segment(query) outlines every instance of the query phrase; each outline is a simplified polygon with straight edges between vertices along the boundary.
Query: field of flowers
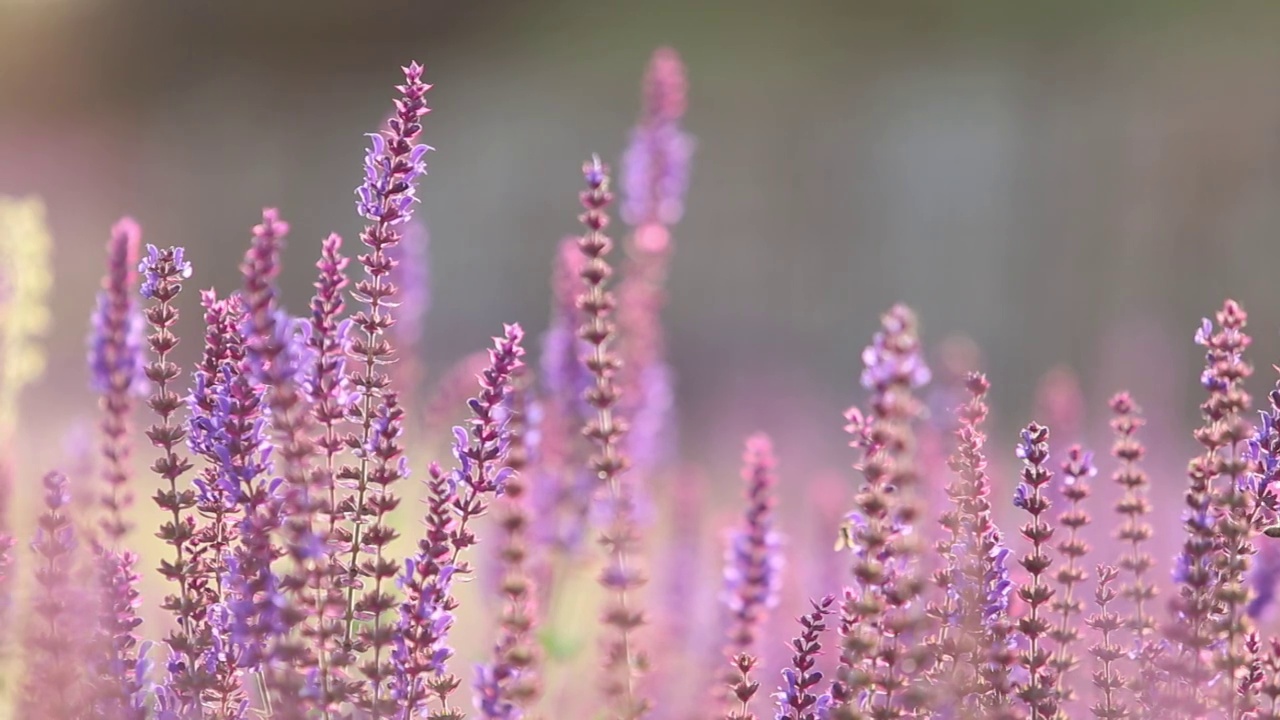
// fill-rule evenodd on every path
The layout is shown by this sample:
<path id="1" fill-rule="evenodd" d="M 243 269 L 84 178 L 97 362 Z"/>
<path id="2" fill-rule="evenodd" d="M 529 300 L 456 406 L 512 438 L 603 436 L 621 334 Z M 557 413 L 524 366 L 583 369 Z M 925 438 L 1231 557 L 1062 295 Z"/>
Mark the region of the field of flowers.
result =
<path id="1" fill-rule="evenodd" d="M 1070 376 L 1049 376 L 1043 416 L 1011 442 L 987 443 L 989 381 L 967 353 L 922 345 L 918 317 L 904 304 L 888 308 L 854 368 L 864 392 L 845 413 L 849 471 L 831 488 L 786 474 L 764 432 L 743 439 L 740 496 L 719 528 L 695 472 L 673 472 L 673 406 L 680 398 L 663 342 L 664 289 L 694 158 L 694 141 L 681 127 L 688 96 L 684 65 L 672 49 L 657 50 L 644 77 L 642 112 L 615 175 L 601 157 L 583 154 L 580 194 L 564 201 L 567 237 L 552 261 L 549 329 L 534 339 L 515 323 L 492 329 L 493 346 L 434 378 L 435 400 L 422 405 L 421 332 L 429 300 L 427 228 L 414 215 L 418 192 L 428 192 L 429 88 L 422 65 L 405 66 L 384 126 L 370 134 L 354 209 L 367 224 L 354 242 L 332 233 L 315 243 L 315 291 L 304 314 L 290 314 L 277 283 L 289 222 L 270 207 L 247 233 L 239 287 L 207 289 L 181 246 L 143 242 L 140 224 L 124 217 L 109 228 L 101 288 L 90 314 L 86 374 L 99 400 L 95 427 L 60 454 L 24 443 L 22 391 L 42 372 L 53 244 L 39 200 L 0 199 L 0 569 L 0 636 L 7 717 L 58 720 L 577 718 L 873 719 L 918 718 L 1280 718 L 1280 639 L 1267 626 L 1279 573 L 1280 381 L 1257 412 L 1244 385 L 1253 373 L 1246 310 L 1230 299 L 1193 333 L 1205 354 L 1198 455 L 1188 460 L 1179 519 L 1152 515 L 1140 403 L 1118 387 L 1109 404 L 1110 453 L 1086 449 Z M 785 494 L 804 497 L 803 527 L 774 507 Z M 203 337 L 178 337 L 179 317 L 199 312 Z M 39 509 L 18 507 L 13 488 L 39 485 Z M 803 575 L 823 592 L 797 601 L 789 582 Z M 179 342 L 200 347 L 195 364 L 177 362 Z M 1174 557 L 1153 557 L 1157 536 L 1177 546 Z M 24 478 L 15 458 L 48 471 Z M 699 561 L 708 547 L 721 561 L 714 571 Z"/>

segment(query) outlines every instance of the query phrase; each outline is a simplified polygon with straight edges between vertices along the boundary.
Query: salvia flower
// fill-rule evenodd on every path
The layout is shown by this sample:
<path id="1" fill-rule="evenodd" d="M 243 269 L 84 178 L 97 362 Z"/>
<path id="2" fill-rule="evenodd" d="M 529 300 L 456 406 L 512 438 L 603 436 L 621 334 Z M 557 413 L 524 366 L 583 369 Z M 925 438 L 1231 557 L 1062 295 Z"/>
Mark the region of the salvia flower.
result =
<path id="1" fill-rule="evenodd" d="M 1115 639 L 1115 634 L 1125 625 L 1122 617 L 1111 609 L 1111 604 L 1119 595 L 1112 585 L 1120 573 L 1114 566 L 1099 565 L 1096 571 L 1098 582 L 1094 600 L 1099 611 L 1086 619 L 1086 626 L 1100 634 L 1099 641 L 1089 648 L 1090 653 L 1102 666 L 1093 673 L 1092 683 L 1102 694 L 1102 698 L 1091 707 L 1092 714 L 1101 720 L 1121 720 L 1129 716 L 1130 710 L 1121 698 L 1121 694 L 1126 685 L 1126 678 L 1118 669 L 1118 661 L 1125 657 L 1125 652 Z"/>
<path id="2" fill-rule="evenodd" d="M 992 518 L 991 481 L 987 471 L 986 438 L 983 426 L 989 412 L 984 399 L 990 384 L 980 373 L 970 373 L 963 384 L 969 395 L 968 402 L 956 409 L 958 446 L 948 462 L 953 477 L 946 491 L 953 506 L 941 515 L 940 524 L 945 534 L 934 547 L 945 563 L 932 578 L 943 598 L 928 605 L 927 615 L 937 621 L 939 627 L 926 641 L 934 664 L 925 677 L 939 686 L 938 703 L 954 705 L 966 714 L 1011 713 L 1011 665 L 1016 661 L 1011 652 L 1011 628 L 1007 615 L 1011 585 L 1008 564 L 1009 552 Z"/>
<path id="3" fill-rule="evenodd" d="M 1115 437 L 1110 454 L 1120 463 L 1111 479 L 1123 489 L 1124 494 L 1115 506 L 1115 511 L 1125 519 L 1115 534 L 1116 539 L 1126 544 L 1126 554 L 1120 559 L 1119 566 L 1128 579 L 1119 589 L 1120 595 L 1132 605 L 1132 612 L 1126 620 L 1126 627 L 1133 633 L 1135 645 L 1146 645 L 1155 627 L 1155 620 L 1148 608 L 1159 592 L 1147 575 L 1154 565 L 1154 559 L 1143 550 L 1143 544 L 1151 538 L 1153 531 L 1146 519 L 1151 510 L 1147 495 L 1149 480 L 1140 463 L 1147 451 L 1136 433 L 1145 425 L 1140 409 L 1129 393 L 1119 393 L 1110 400 L 1112 416 L 1111 424 Z"/>
<path id="4" fill-rule="evenodd" d="M 142 622 L 136 611 L 140 603 L 140 592 L 137 587 L 140 577 L 134 568 L 137 558 L 132 552 L 118 552 L 97 547 L 94 552 L 101 602 L 97 634 L 91 656 L 94 660 L 90 667 L 91 700 L 94 716 L 114 720 L 147 720 L 147 706 L 146 656 L 151 643 L 140 642 L 137 631 Z"/>
<path id="5" fill-rule="evenodd" d="M 857 467 L 862 477 L 842 540 L 854 551 L 853 583 L 842 609 L 842 664 L 850 692 L 861 695 L 860 704 L 875 705 L 890 716 L 922 701 L 919 687 L 911 687 L 903 666 L 923 668 L 922 646 L 904 647 L 901 639 L 925 620 L 915 601 L 924 584 L 915 561 L 917 540 L 913 527 L 920 513 L 916 488 L 918 475 L 914 462 L 914 436 L 912 426 L 924 408 L 912 392 L 929 380 L 929 372 L 921 357 L 916 317 L 908 307 L 897 304 L 881 317 L 881 328 L 863 353 L 862 383 L 871 393 L 867 414 L 854 407 L 845 412 L 852 446 L 862 452 Z M 912 697 L 903 698 L 901 692 L 910 689 Z"/>
<path id="6" fill-rule="evenodd" d="M 784 683 L 775 697 L 778 702 L 777 720 L 816 720 L 823 717 L 832 700 L 831 696 L 815 694 L 815 690 L 822 680 L 823 674 L 815 668 L 817 657 L 822 651 L 821 636 L 827 628 L 826 618 L 833 614 L 834 596 L 827 596 L 817 601 L 811 601 L 812 611 L 798 619 L 802 629 L 802 633 L 791 642 L 793 653 L 789 666 L 782 671 Z"/>
<path id="7" fill-rule="evenodd" d="M 577 244 L 586 261 L 580 274 L 585 286 L 577 304 L 585 320 L 578 333 L 590 349 L 580 359 L 596 380 L 584 397 L 596 411 L 583 430 L 596 444 L 597 452 L 589 464 L 607 493 L 611 517 L 600 541 L 609 553 L 609 564 L 600 575 L 600 585 L 613 596 L 602 617 L 609 629 L 605 639 L 605 668 L 604 693 L 619 720 L 633 720 L 647 714 L 650 702 L 638 693 L 637 676 L 646 663 L 635 639 L 635 630 L 644 624 L 644 614 L 635 607 L 634 591 L 646 582 L 643 573 L 636 567 L 635 556 L 639 539 L 634 526 L 634 495 L 632 486 L 621 477 L 630 465 L 620 446 L 628 425 L 614 411 L 621 393 L 614 379 L 620 364 L 611 347 L 615 334 L 611 316 L 616 301 L 604 285 L 613 272 L 606 258 L 614 245 L 604 231 L 609 222 L 607 209 L 613 199 L 608 171 L 596 156 L 582 167 L 587 189 L 579 194 L 584 211 L 579 218 L 587 230 Z"/>
<path id="8" fill-rule="evenodd" d="M 443 678 L 447 660 L 454 654 L 447 644 L 447 635 L 452 626 L 457 602 L 451 595 L 453 578 L 459 567 L 453 559 L 452 539 L 457 523 L 452 507 L 457 501 L 457 489 L 450 476 L 434 463 L 428 468 L 426 528 L 415 555 L 406 561 L 398 582 L 406 597 L 400 605 L 391 657 L 394 669 L 390 693 L 399 707 L 395 717 L 399 720 L 408 720 L 425 708 L 433 693 L 444 704 L 458 685 L 457 679 L 428 684 L 433 676 Z"/>
<path id="9" fill-rule="evenodd" d="M 190 278 L 192 274 L 192 264 L 185 259 L 185 249 L 181 247 L 174 247 L 162 252 L 156 246 L 147 244 L 147 255 L 139 262 L 138 271 L 144 277 L 140 290 L 142 297 L 149 299 L 158 299 L 163 285 Z"/>
<path id="10" fill-rule="evenodd" d="M 742 521 L 730 534 L 725 560 L 725 586 L 723 597 L 731 617 L 726 646 L 726 658 L 758 652 L 758 639 L 769 611 L 777 605 L 782 582 L 782 567 L 781 536 L 773 527 L 774 486 L 775 482 L 774 471 L 776 464 L 771 441 L 767 435 L 760 433 L 748 438 L 743 458 L 742 477 L 745 483 L 747 503 Z"/>
<path id="11" fill-rule="evenodd" d="M 338 580 L 340 543 L 336 542 L 339 489 L 337 478 L 339 458 L 345 447 L 340 428 L 357 400 L 346 371 L 346 365 L 351 322 L 342 318 L 345 309 L 344 290 L 348 283 L 346 271 L 349 260 L 341 254 L 342 237 L 331 233 L 321 242 L 321 255 L 316 264 L 317 278 L 311 304 L 310 332 L 305 336 L 313 363 L 306 374 L 304 387 L 317 431 L 313 441 L 318 454 L 316 487 L 324 516 L 316 533 L 323 541 L 325 556 L 319 569 L 327 580 Z M 320 696 L 317 703 L 325 716 L 350 695 L 348 685 L 336 675 L 333 660 L 338 650 L 334 643 L 343 631 L 338 620 L 345 611 L 343 588 L 336 582 L 324 582 L 322 587 L 313 588 L 320 610 L 305 629 L 315 647 Z M 318 574 L 313 582 L 321 582 Z"/>
<path id="12" fill-rule="evenodd" d="M 203 636 L 205 573 L 190 557 L 195 530 L 195 520 L 189 512 L 198 503 L 195 489 L 179 486 L 179 481 L 192 467 L 192 462 L 179 452 L 186 439 L 185 425 L 177 419 L 184 402 L 174 387 L 181 374 L 180 368 L 169 359 L 179 340 L 173 330 L 180 316 L 174 303 L 182 288 L 182 281 L 192 274 L 191 264 L 184 260 L 183 248 L 171 247 L 162 250 L 148 244 L 146 256 L 139 263 L 139 272 L 144 276 L 142 295 L 152 300 L 143 312 L 152 330 L 147 339 L 151 359 L 146 368 L 146 375 L 153 387 L 147 403 L 157 419 L 146 431 L 152 445 L 161 452 L 150 468 L 165 484 L 154 496 L 155 503 L 168 515 L 157 536 L 173 548 L 173 560 L 163 560 L 158 569 L 163 577 L 177 586 L 177 592 L 165 597 L 162 607 L 176 617 L 177 626 L 166 639 L 171 653 L 164 695 L 185 713 L 198 706 L 207 679 L 198 664 L 204 648 Z"/>
<path id="13" fill-rule="evenodd" d="M 539 622 L 537 591 L 529 545 L 526 538 L 531 519 L 528 482 L 524 474 L 532 460 L 536 460 L 537 433 L 529 423 L 530 393 L 527 385 L 528 379 L 522 367 L 517 373 L 506 402 L 508 441 L 506 465 L 511 471 L 503 485 L 498 524 L 504 535 L 497 552 L 502 572 L 499 589 L 504 599 L 498 635 L 494 645 L 492 663 L 478 667 L 475 684 L 477 708 L 486 718 L 519 718 L 537 698 L 540 691 L 539 678 L 540 655 L 536 638 Z"/>
<path id="14" fill-rule="evenodd" d="M 1082 566 L 1082 560 L 1091 548 L 1081 536 L 1081 531 L 1090 523 L 1090 517 L 1080 504 L 1092 493 L 1088 480 L 1097 473 L 1092 454 L 1077 444 L 1067 450 L 1067 457 L 1062 464 L 1061 488 L 1056 494 L 1069 505 L 1058 515 L 1057 524 L 1067 529 L 1067 535 L 1055 546 L 1065 561 L 1053 576 L 1058 584 L 1058 591 L 1050 606 L 1051 611 L 1059 613 L 1059 621 L 1049 634 L 1059 647 L 1050 665 L 1056 676 L 1056 690 L 1060 703 L 1070 703 L 1076 696 L 1068 677 L 1079 663 L 1070 648 L 1081 636 L 1073 619 L 1083 612 L 1084 604 L 1075 594 L 1075 587 L 1089 578 Z"/>
<path id="15" fill-rule="evenodd" d="M 398 581 L 408 598 L 400 604 L 392 654 L 391 696 L 397 705 L 397 717 L 407 720 L 434 696 L 443 709 L 448 707 L 449 697 L 460 682 L 446 672 L 445 664 L 453 651 L 445 644 L 456 604 L 450 591 L 454 580 L 472 575 L 472 567 L 460 559 L 461 553 L 478 542 L 471 522 L 485 514 L 493 498 L 501 494 L 513 472 L 504 462 L 511 438 L 504 414 L 514 376 L 523 365 L 522 328 L 508 324 L 490 351 L 490 365 L 480 376 L 480 393 L 468 402 L 473 414 L 467 428 L 454 428 L 453 452 L 459 466 L 446 475 L 435 464 L 429 469 L 426 532 L 419 544 L 419 552 L 407 561 Z M 507 692 L 516 674 L 501 663 L 481 671 L 478 702 L 491 709 L 514 707 L 514 697 Z"/>
<path id="16" fill-rule="evenodd" d="M 144 320 L 134 290 L 140 230 L 131 218 L 123 218 L 113 226 L 107 247 L 108 263 L 91 320 L 91 333 L 89 341 L 89 364 L 91 372 L 91 387 L 100 394 L 103 413 L 101 422 L 104 490 L 100 501 L 108 516 L 102 521 L 102 529 L 113 542 L 118 541 L 130 529 L 122 514 L 132 503 L 133 497 L 127 486 L 130 476 L 131 434 L 130 421 L 135 395 L 145 394 Z"/>
<path id="17" fill-rule="evenodd" d="M 1208 396 L 1201 406 L 1203 426 L 1194 433 L 1204 452 L 1189 464 L 1184 514 L 1185 540 L 1174 570 L 1179 592 L 1170 602 L 1171 620 L 1163 629 L 1167 638 L 1180 647 L 1171 668 L 1177 681 L 1170 700 L 1197 713 L 1205 711 L 1211 700 L 1204 691 L 1217 674 L 1212 656 L 1221 651 L 1229 679 L 1222 686 L 1221 702 L 1229 717 L 1235 717 L 1237 702 L 1235 676 L 1244 668 L 1240 645 L 1247 596 L 1238 560 L 1252 554 L 1252 499 L 1240 490 L 1250 464 L 1244 454 L 1253 429 L 1243 417 L 1251 401 L 1242 384 L 1252 371 L 1242 357 L 1251 340 L 1244 330 L 1247 316 L 1236 302 L 1228 300 L 1217 314 L 1217 326 L 1206 317 L 1195 335 L 1195 341 L 1206 348 L 1205 368 L 1200 378 Z"/>
<path id="18" fill-rule="evenodd" d="M 773 495 L 775 459 L 771 440 L 761 432 L 748 438 L 743 458 L 742 477 L 746 484 L 747 503 L 742 524 L 731 533 L 726 551 L 724 600 L 734 617 L 734 626 L 730 633 L 731 656 L 754 649 L 755 640 L 766 611 L 777 606 L 782 578 L 781 536 L 773 527 Z"/>
<path id="19" fill-rule="evenodd" d="M 422 102 L 423 94 L 432 87 L 421 82 L 423 68 L 415 62 L 404 68 L 405 84 L 397 87 L 403 97 L 396 100 L 396 113 L 388 122 L 388 130 L 382 133 L 369 133 L 370 147 L 365 156 L 365 181 L 356 189 L 358 213 L 369 220 L 387 226 L 406 222 L 412 217 L 412 203 L 416 201 L 416 179 L 426 172 L 425 154 L 433 148 L 411 142 L 420 130 L 419 118 L 429 111 Z"/>
<path id="20" fill-rule="evenodd" d="M 335 529 L 333 539 L 345 554 L 335 569 L 345 573 L 343 581 L 346 596 L 341 638 L 334 660 L 345 664 L 368 649 L 374 658 L 366 704 L 375 713 L 385 713 L 390 706 L 383 694 L 385 682 L 392 669 L 385 658 L 390 638 L 384 630 L 382 615 L 396 604 L 382 585 L 396 575 L 398 564 L 383 555 L 397 533 L 384 522 L 386 514 L 399 503 L 390 486 L 406 474 L 400 437 L 404 411 L 394 393 L 387 392 L 391 380 L 382 368 L 395 361 L 395 348 L 384 335 L 394 326 L 395 286 L 389 277 L 396 263 L 389 254 L 401 240 L 396 226 L 409 220 L 416 195 L 415 180 L 426 170 L 423 160 L 429 148 L 416 142 L 422 130 L 421 119 L 428 111 L 423 98 L 430 86 L 421 81 L 423 68 L 414 62 L 403 69 L 406 82 L 398 87 L 395 112 L 382 132 L 371 136 L 372 146 L 365 160 L 366 180 L 356 191 L 358 212 L 370 222 L 359 236 L 368 251 L 358 257 L 365 276 L 356 284 L 353 297 L 362 307 L 352 319 L 363 335 L 350 340 L 348 350 L 354 366 L 348 369 L 349 382 L 360 399 L 352 407 L 349 419 L 358 427 L 356 433 L 346 439 L 347 448 L 359 459 L 358 465 L 345 465 L 338 470 L 337 482 L 351 490 L 339 503 L 338 511 L 350 522 Z M 373 621 L 363 637 L 356 638 L 357 615 L 367 615 Z M 364 578 L 371 581 L 363 594 Z"/>
<path id="21" fill-rule="evenodd" d="M 1046 581 L 1045 576 L 1053 561 L 1046 551 L 1055 531 L 1045 518 L 1051 504 L 1044 492 L 1053 475 L 1047 466 L 1049 455 L 1048 444 L 1049 428 L 1033 422 L 1021 431 L 1016 455 L 1023 461 L 1017 506 L 1031 517 L 1019 530 L 1031 548 L 1019 561 L 1031 580 L 1018 588 L 1018 595 L 1027 607 L 1027 613 L 1017 621 L 1018 630 L 1028 643 L 1019 656 L 1028 676 L 1027 680 L 1018 686 L 1017 695 L 1025 704 L 1032 720 L 1045 720 L 1054 716 L 1058 708 L 1054 671 L 1051 666 L 1047 641 L 1052 626 L 1045 613 L 1056 592 Z"/>

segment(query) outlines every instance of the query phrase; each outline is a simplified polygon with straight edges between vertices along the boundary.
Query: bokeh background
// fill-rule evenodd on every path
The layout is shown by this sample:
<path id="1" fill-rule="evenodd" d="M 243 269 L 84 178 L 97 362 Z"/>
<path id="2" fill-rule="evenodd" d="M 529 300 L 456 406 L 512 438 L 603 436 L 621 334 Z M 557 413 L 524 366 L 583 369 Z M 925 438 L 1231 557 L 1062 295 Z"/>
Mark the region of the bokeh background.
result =
<path id="1" fill-rule="evenodd" d="M 432 233 L 433 307 L 426 326 L 427 364 L 434 375 L 484 344 L 503 322 L 520 321 L 535 334 L 547 325 L 549 272 L 557 241 L 574 230 L 580 162 L 592 151 L 616 161 L 638 111 L 640 75 L 653 48 L 670 44 L 687 62 L 691 88 L 687 126 L 698 142 L 686 217 L 678 225 L 667 316 L 685 459 L 705 467 L 711 482 L 731 486 L 741 436 L 759 427 L 776 435 L 786 483 L 841 473 L 849 461 L 838 412 L 859 399 L 859 356 L 885 307 L 902 300 L 919 310 L 929 352 L 954 335 L 973 338 L 993 382 L 997 421 L 993 451 L 1011 458 L 1015 425 L 1031 419 L 1040 378 L 1061 364 L 1077 372 L 1094 437 L 1102 438 L 1106 395 L 1130 387 L 1151 413 L 1153 430 L 1177 451 L 1159 459 L 1158 488 L 1175 497 L 1199 398 L 1193 329 L 1230 295 L 1252 310 L 1256 392 L 1270 386 L 1280 353 L 1280 34 L 1280 4 L 1150 2 L 730 0 L 387 2 L 107 2 L 103 0 L 0 0 L 0 194 L 43 196 L 57 243 L 55 317 L 49 372 L 28 394 L 28 430 L 38 446 L 54 447 L 71 418 L 93 415 L 82 362 L 86 320 L 101 271 L 107 228 L 122 213 L 138 217 L 147 241 L 188 247 L 200 286 L 237 287 L 236 267 L 262 206 L 278 206 L 294 227 L 283 281 L 289 305 L 303 308 L 320 239 L 331 230 L 353 239 L 361 223 L 352 203 L 368 133 L 382 121 L 401 64 L 417 58 L 434 84 L 424 138 L 436 148 L 420 197 Z"/>

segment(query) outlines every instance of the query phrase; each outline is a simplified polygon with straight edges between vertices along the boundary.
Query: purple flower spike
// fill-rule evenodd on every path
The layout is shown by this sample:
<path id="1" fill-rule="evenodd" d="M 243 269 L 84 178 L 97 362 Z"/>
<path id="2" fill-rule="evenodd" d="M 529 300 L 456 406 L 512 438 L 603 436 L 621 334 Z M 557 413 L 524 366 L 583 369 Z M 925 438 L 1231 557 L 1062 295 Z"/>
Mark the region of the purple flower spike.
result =
<path id="1" fill-rule="evenodd" d="M 92 651 L 90 667 L 93 674 L 92 695 L 93 717 L 109 718 L 121 720 L 145 720 L 148 716 L 145 704 L 147 687 L 145 655 L 149 645 L 139 642 L 136 631 L 142 620 L 137 616 L 140 594 L 137 588 L 139 576 L 135 570 L 136 556 L 128 552 L 117 553 L 98 547 L 95 552 L 101 603 L 97 633 Z"/>
<path id="2" fill-rule="evenodd" d="M 17 713 L 18 717 L 72 718 L 76 698 L 65 689 L 76 687 L 79 682 L 84 635 L 77 621 L 72 576 L 76 539 L 68 508 L 70 500 L 68 479 L 59 472 L 49 472 L 42 480 L 44 510 L 37 520 L 35 538 L 31 544 L 36 566 L 35 617 L 27 624 L 24 651 L 26 674 Z"/>
<path id="3" fill-rule="evenodd" d="M 139 303 L 133 294 L 137 282 L 136 271 L 140 232 L 137 224 L 131 218 L 123 218 L 114 225 L 107 246 L 108 266 L 91 320 L 92 329 L 89 340 L 89 364 L 91 372 L 91 387 L 102 396 L 103 416 L 101 422 L 103 465 L 102 474 L 107 490 L 99 496 L 108 516 L 102 520 L 102 528 L 112 542 L 118 542 L 131 527 L 122 515 L 132 503 L 133 497 L 127 486 L 131 477 L 130 458 L 132 450 L 130 420 L 136 396 L 146 394 L 144 321 Z"/>
<path id="4" fill-rule="evenodd" d="M 406 83 L 397 87 L 403 97 L 396 100 L 397 114 L 388 123 L 388 129 L 382 133 L 369 133 L 370 147 L 365 156 L 365 182 L 356 189 L 358 213 L 363 217 L 386 227 L 406 222 L 412 217 L 412 203 L 416 202 L 416 179 L 426 173 L 425 154 L 433 148 L 411 142 L 421 130 L 419 119 L 429 111 L 422 99 L 431 86 L 421 82 L 423 68 L 415 62 L 404 68 Z"/>
<path id="5" fill-rule="evenodd" d="M 794 651 L 790 665 L 782 671 L 784 684 L 774 696 L 778 702 L 777 720 L 819 720 L 820 715 L 832 700 L 828 695 L 818 696 L 813 692 L 822 681 L 823 673 L 815 669 L 817 658 L 822 651 L 821 636 L 827 628 L 826 618 L 833 614 L 834 596 L 827 596 L 820 601 L 811 601 L 812 612 L 798 619 L 802 629 L 801 634 L 790 643 Z"/>
<path id="6" fill-rule="evenodd" d="M 747 505 L 741 526 L 733 530 L 726 553 L 724 600 L 733 616 L 733 623 L 726 652 L 729 659 L 740 653 L 752 654 L 757 651 L 756 640 L 768 611 L 777 604 L 782 580 L 781 536 L 773 529 L 774 473 L 776 463 L 770 438 L 762 433 L 748 438 L 743 459 L 742 477 L 746 484 Z"/>
<path id="7" fill-rule="evenodd" d="M 669 226 L 678 222 L 683 214 L 691 161 L 695 145 L 694 139 L 681 128 L 680 121 L 686 109 L 687 82 L 684 64 L 675 50 L 662 47 L 653 54 L 644 83 L 644 105 L 640 122 L 632 132 L 631 143 L 624 154 L 622 164 L 623 220 L 634 227 L 653 224 Z"/>
<path id="8" fill-rule="evenodd" d="M 428 699 L 428 676 L 446 673 L 445 663 L 454 653 L 446 643 L 457 601 L 450 595 L 453 581 L 473 574 L 470 565 L 460 560 L 461 553 L 478 542 L 470 522 L 486 513 L 493 498 L 501 493 L 512 469 L 503 465 L 511 441 L 504 410 L 514 376 L 523 366 L 522 329 L 517 325 L 506 325 L 503 336 L 495 339 L 488 366 L 480 375 L 480 393 L 468 402 L 473 415 L 466 428 L 455 428 L 452 451 L 459 464 L 451 473 L 444 473 L 436 463 L 429 468 L 426 531 L 418 546 L 418 552 L 407 562 L 398 582 L 408 598 L 400 606 L 392 654 L 391 694 L 400 710 L 397 720 L 408 720 Z M 487 685 L 482 690 L 491 694 L 485 703 L 496 708 L 498 687 Z M 504 670 L 492 677 L 507 680 L 512 675 Z M 450 688 L 441 697 L 442 701 L 454 688 Z"/>
<path id="9" fill-rule="evenodd" d="M 139 262 L 138 271 L 144 277 L 140 290 L 141 295 L 148 299 L 159 299 L 158 292 L 165 280 L 176 281 L 190 278 L 193 272 L 191 263 L 185 260 L 185 250 L 181 247 L 172 247 L 163 252 L 153 245 L 147 244 L 147 256 Z M 169 267 L 163 267 L 168 262 Z"/>

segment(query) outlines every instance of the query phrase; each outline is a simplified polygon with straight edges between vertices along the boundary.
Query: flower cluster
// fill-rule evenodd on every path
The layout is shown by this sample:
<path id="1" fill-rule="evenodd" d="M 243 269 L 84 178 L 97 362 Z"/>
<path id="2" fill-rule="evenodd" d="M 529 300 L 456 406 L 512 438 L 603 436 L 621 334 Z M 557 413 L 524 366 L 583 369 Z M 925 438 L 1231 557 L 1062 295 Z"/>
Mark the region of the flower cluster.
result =
<path id="1" fill-rule="evenodd" d="M 1087 383 L 1059 368 L 1041 386 L 1046 423 L 1027 423 L 1011 447 L 988 447 L 990 384 L 970 344 L 944 343 L 939 364 L 908 306 L 891 306 L 861 356 L 859 401 L 845 413 L 854 477 L 808 484 L 801 470 L 779 481 L 770 435 L 746 438 L 740 507 L 726 509 L 723 563 L 710 556 L 718 471 L 677 462 L 676 439 L 716 437 L 695 424 L 676 433 L 674 377 L 661 325 L 672 228 L 682 214 L 692 145 L 679 127 L 688 91 L 677 55 L 657 52 L 646 80 L 645 111 L 624 162 L 624 262 L 614 265 L 609 168 L 596 156 L 584 165 L 579 236 L 561 242 L 555 265 L 552 321 L 531 373 L 521 325 L 507 323 L 488 351 L 466 354 L 436 380 L 429 406 L 419 354 L 427 299 L 425 229 L 412 219 L 425 166 L 423 68 L 409 64 L 386 126 L 373 136 L 356 207 L 367 222 L 353 263 L 335 233 L 320 238 L 307 316 L 293 317 L 281 280 L 288 224 L 268 208 L 246 244 L 239 288 L 198 293 L 203 344 L 191 365 L 178 350 L 185 282 L 196 273 L 182 248 L 140 247 L 141 229 L 128 219 L 112 227 L 85 368 L 101 401 L 97 443 L 78 439 L 64 452 L 75 483 L 59 470 L 45 473 L 28 553 L 0 532 L 0 644 L 19 679 L 0 688 L 0 714 L 43 720 L 517 720 L 547 717 L 826 720 L 1028 720 L 1189 718 L 1280 719 L 1280 638 L 1269 634 L 1280 577 L 1280 381 L 1259 416 L 1250 413 L 1247 313 L 1231 300 L 1194 335 L 1206 352 L 1197 456 L 1189 463 L 1178 554 L 1167 576 L 1149 551 L 1157 526 L 1142 412 L 1127 392 L 1110 399 L 1111 457 L 1096 459 L 1080 442 L 1089 437 Z M 0 354 L 0 492 L 26 468 L 13 432 L 18 387 L 32 379 L 42 280 L 1 270 Z M 151 415 L 145 431 L 161 559 L 153 571 L 138 568 L 132 508 L 135 404 Z M 23 258 L 12 227 L 40 236 L 28 210 L 18 225 L 0 200 L 0 255 Z M 1111 523 L 1099 522 L 1091 484 L 1102 468 L 1110 473 Z M 411 469 L 422 481 L 422 506 L 400 502 Z M 1026 520 L 1009 541 L 997 522 L 1019 511 Z M 590 530 L 599 531 L 600 558 L 579 551 Z M 660 592 L 645 595 L 645 566 L 657 568 Z M 669 533 L 654 559 L 645 532 Z M 773 431 L 784 453 L 798 433 Z M 796 636 L 777 619 L 800 612 Z M 449 447 L 451 463 L 419 457 Z M 783 533 L 797 540 L 782 562 Z"/>

